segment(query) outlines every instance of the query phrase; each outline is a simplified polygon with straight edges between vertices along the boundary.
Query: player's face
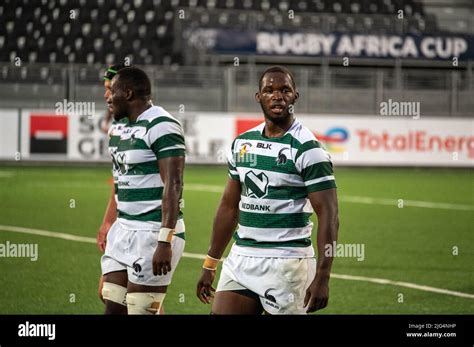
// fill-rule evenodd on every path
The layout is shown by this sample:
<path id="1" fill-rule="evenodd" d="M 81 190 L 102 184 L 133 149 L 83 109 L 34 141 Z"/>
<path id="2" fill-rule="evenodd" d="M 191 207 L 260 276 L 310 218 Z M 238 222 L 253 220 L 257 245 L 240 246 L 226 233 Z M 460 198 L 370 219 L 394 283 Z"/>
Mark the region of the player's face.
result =
<path id="1" fill-rule="evenodd" d="M 111 84 L 110 80 L 104 80 L 104 88 L 105 90 L 104 97 L 107 102 L 107 100 L 110 94 L 110 90 Z"/>
<path id="2" fill-rule="evenodd" d="M 111 81 L 109 80 L 105 80 L 104 83 L 104 87 L 105 91 L 104 96 L 106 103 L 111 93 Z M 110 105 L 108 105 L 108 109 L 110 113 L 112 113 Z"/>
<path id="3" fill-rule="evenodd" d="M 110 91 L 107 96 L 107 92 L 106 90 L 107 99 L 106 99 L 108 106 L 110 112 L 112 113 L 115 120 L 118 121 L 123 118 L 127 117 L 128 113 L 128 105 L 124 90 L 120 88 L 120 84 L 117 78 L 113 78 L 110 84 Z"/>
<path id="4" fill-rule="evenodd" d="M 291 77 L 284 73 L 278 72 L 272 72 L 265 75 L 262 81 L 262 86 L 260 90 L 256 95 L 256 100 L 260 103 L 265 116 L 266 117 L 273 121 L 278 121 L 286 119 L 291 116 L 293 110 L 293 106 L 299 96 L 298 93 L 293 86 L 291 82 Z"/>

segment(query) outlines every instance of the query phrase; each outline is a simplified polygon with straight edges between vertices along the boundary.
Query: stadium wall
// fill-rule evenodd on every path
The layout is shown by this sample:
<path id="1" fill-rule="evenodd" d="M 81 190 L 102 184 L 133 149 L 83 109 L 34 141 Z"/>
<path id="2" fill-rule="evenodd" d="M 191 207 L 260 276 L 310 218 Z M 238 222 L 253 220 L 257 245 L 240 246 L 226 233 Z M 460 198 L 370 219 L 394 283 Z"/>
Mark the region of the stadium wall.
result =
<path id="1" fill-rule="evenodd" d="M 474 167 L 474 119 L 468 119 L 395 116 L 305 114 L 297 116 L 316 136 L 330 152 L 335 164 L 339 166 L 420 166 L 458 167 Z M 0 113 L 2 121 L 0 132 L 0 160 L 78 162 L 108 162 L 107 137 L 100 129 L 104 110 L 98 110 L 94 116 L 80 115 L 59 115 L 53 110 L 13 109 L 1 109 Z M 234 137 L 262 122 L 262 117 L 254 113 L 218 113 L 206 112 L 177 114 L 185 130 L 188 154 L 187 162 L 193 164 L 224 164 L 226 160 L 226 150 L 230 147 Z"/>

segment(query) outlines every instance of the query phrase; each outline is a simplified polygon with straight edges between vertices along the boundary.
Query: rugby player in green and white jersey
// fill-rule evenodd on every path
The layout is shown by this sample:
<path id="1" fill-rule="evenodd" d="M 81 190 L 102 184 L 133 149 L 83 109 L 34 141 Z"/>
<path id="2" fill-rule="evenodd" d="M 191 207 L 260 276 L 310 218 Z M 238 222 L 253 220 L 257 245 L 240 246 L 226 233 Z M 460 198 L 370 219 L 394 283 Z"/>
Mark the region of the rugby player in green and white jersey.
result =
<path id="1" fill-rule="evenodd" d="M 113 164 L 112 167 L 113 183 L 111 193 L 104 216 L 103 220 L 97 235 L 97 246 L 101 252 L 105 252 L 106 239 L 109 229 L 116 220 L 117 216 L 116 209 L 117 211 L 117 189 L 116 189 L 118 182 L 118 166 Z M 112 122 L 108 128 L 108 129 L 103 125 L 102 130 L 108 134 L 108 149 L 112 159 L 116 151 L 118 142 L 123 126 L 127 123 L 128 119 L 125 117 L 118 121 L 115 121 L 111 112 L 108 109 L 108 114 L 112 116 Z M 125 68 L 125 65 L 111 65 L 106 71 L 103 78 L 105 91 L 104 96 L 105 100 L 108 99 L 110 92 L 110 85 L 112 79 L 120 69 Z"/>
<path id="2" fill-rule="evenodd" d="M 197 286 L 197 296 L 204 303 L 209 303 L 213 296 L 212 314 L 302 314 L 312 312 L 326 307 L 329 295 L 329 282 L 332 258 L 325 255 L 325 246 L 336 241 L 339 226 L 336 187 L 330 156 L 322 147 L 313 134 L 294 117 L 292 110 L 299 96 L 291 72 L 283 67 L 276 66 L 266 70 L 261 77 L 256 98 L 264 113 L 265 121 L 258 126 L 238 136 L 234 141 L 228 156 L 229 178 L 215 217 L 210 245 Z M 233 234 L 235 241 L 228 256 L 224 262 L 216 293 L 212 286 L 218 263 Z M 311 240 L 313 223 L 309 220 L 314 209 L 318 217 L 317 238 L 317 262 Z"/>
<path id="3" fill-rule="evenodd" d="M 105 251 L 107 235 L 111 227 L 117 218 L 117 197 L 118 171 L 119 168 L 113 162 L 112 169 L 112 185 L 111 193 L 102 222 L 97 235 L 97 246 L 102 253 Z M 118 142 L 123 127 L 129 120 L 125 117 L 118 121 L 114 120 L 111 112 L 108 108 L 107 115 L 102 123 L 101 130 L 107 134 L 108 138 L 108 150 L 112 159 L 117 147 Z M 109 66 L 104 74 L 103 79 L 105 92 L 104 95 L 105 101 L 109 97 L 111 80 L 118 71 L 126 67 L 126 66 L 122 64 Z M 98 291 L 100 299 L 104 301 L 102 296 L 103 284 L 103 277 L 101 274 L 99 282 Z M 125 306 L 122 313 L 126 314 Z"/>
<path id="4" fill-rule="evenodd" d="M 117 201 L 117 219 L 108 232 L 105 252 L 101 262 L 104 277 L 103 296 L 106 306 L 106 314 L 124 313 L 133 314 L 160 314 L 168 286 L 184 249 L 184 224 L 180 208 L 181 204 L 185 149 L 184 134 L 180 123 L 161 107 L 154 106 L 151 101 L 151 83 L 145 72 L 137 68 L 128 67 L 119 70 L 111 82 L 107 103 L 116 121 L 125 117 L 129 120 L 122 128 L 113 156 L 114 165 L 118 168 Z"/>

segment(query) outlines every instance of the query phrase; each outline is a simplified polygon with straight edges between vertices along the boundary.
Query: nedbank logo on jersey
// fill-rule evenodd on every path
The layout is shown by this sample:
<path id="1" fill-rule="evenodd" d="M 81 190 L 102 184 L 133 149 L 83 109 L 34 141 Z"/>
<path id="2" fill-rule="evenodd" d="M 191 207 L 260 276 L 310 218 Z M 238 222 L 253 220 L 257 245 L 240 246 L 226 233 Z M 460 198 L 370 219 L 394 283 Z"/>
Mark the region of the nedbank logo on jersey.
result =
<path id="1" fill-rule="evenodd" d="M 246 193 L 248 197 L 252 197 L 261 198 L 265 197 L 268 193 L 268 184 L 269 180 L 266 174 L 262 172 L 258 174 L 252 171 L 250 171 L 245 175 L 244 182 L 246 189 Z"/>

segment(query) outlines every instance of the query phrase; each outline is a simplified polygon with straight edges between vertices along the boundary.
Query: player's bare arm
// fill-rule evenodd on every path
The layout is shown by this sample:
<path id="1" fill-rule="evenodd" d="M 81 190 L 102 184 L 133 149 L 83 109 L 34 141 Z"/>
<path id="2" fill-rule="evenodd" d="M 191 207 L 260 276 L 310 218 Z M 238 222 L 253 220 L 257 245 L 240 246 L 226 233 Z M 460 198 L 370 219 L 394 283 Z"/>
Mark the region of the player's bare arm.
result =
<path id="1" fill-rule="evenodd" d="M 338 206 L 336 188 L 319 191 L 308 194 L 312 206 L 318 217 L 317 244 L 318 251 L 317 268 L 316 274 L 314 279 L 306 292 L 304 303 L 308 313 L 322 309 L 327 306 L 329 297 L 329 281 L 333 258 L 332 256 L 326 256 L 325 251 L 325 245 L 330 244 L 337 240 L 339 224 L 338 213 Z"/>
<path id="2" fill-rule="evenodd" d="M 97 245 L 100 251 L 103 252 L 105 251 L 107 236 L 107 234 L 110 228 L 115 221 L 117 217 L 117 205 L 115 199 L 115 190 L 113 184 L 112 186 L 111 193 L 103 220 L 98 232 L 97 239 Z"/>
<path id="3" fill-rule="evenodd" d="M 107 234 L 117 217 L 117 206 L 115 198 L 115 190 L 114 185 L 112 185 L 111 194 L 107 206 L 103 221 L 99 229 L 97 236 L 97 246 L 101 252 L 105 252 L 106 245 L 107 241 Z M 104 279 L 102 275 L 99 280 L 99 284 L 98 288 L 99 298 L 104 302 L 102 294 L 103 285 Z"/>
<path id="4" fill-rule="evenodd" d="M 241 186 L 239 181 L 229 178 L 224 192 L 215 216 L 208 255 L 216 260 L 221 258 L 238 224 L 239 210 L 239 206 L 241 191 Z M 203 268 L 200 279 L 197 284 L 197 297 L 204 303 L 210 303 L 210 299 L 215 291 L 212 285 L 216 272 L 217 271 Z"/>
<path id="5" fill-rule="evenodd" d="M 162 227 L 167 228 L 174 229 L 176 225 L 179 215 L 179 202 L 182 196 L 183 178 L 184 164 L 185 160 L 184 157 L 168 157 L 159 160 L 158 163 L 161 177 L 163 181 L 164 185 L 162 204 Z M 169 242 L 159 242 L 153 257 L 153 271 L 154 275 L 166 275 L 171 269 L 171 260 L 172 256 L 171 245 Z"/>

